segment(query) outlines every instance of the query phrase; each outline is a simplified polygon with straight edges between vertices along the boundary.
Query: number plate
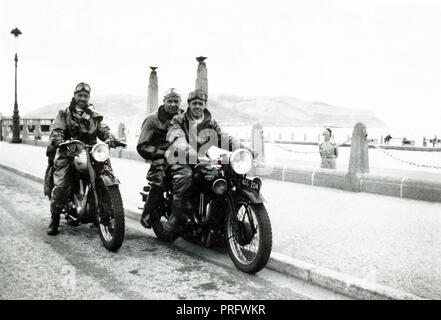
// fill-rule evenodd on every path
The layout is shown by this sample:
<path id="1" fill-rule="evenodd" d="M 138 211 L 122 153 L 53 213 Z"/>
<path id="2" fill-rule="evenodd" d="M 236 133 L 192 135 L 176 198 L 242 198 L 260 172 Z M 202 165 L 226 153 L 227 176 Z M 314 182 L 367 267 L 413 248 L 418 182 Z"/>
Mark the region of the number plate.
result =
<path id="1" fill-rule="evenodd" d="M 252 181 L 252 180 L 244 178 L 242 180 L 242 186 L 249 188 L 254 191 L 258 192 L 259 194 L 260 190 L 260 184 Z"/>

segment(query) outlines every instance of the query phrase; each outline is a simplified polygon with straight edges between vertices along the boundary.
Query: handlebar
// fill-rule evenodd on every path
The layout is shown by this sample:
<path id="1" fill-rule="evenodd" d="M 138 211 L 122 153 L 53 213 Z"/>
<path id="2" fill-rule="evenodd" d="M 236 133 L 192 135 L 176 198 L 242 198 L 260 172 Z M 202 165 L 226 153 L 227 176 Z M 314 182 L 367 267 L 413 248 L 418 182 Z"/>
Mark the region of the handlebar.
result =
<path id="1" fill-rule="evenodd" d="M 127 147 L 127 143 L 124 142 L 120 140 L 116 139 L 109 139 L 104 142 L 107 143 L 110 141 L 114 142 L 116 147 L 120 147 L 119 146 L 126 148 L 124 147 Z"/>
<path id="2" fill-rule="evenodd" d="M 95 144 L 91 145 L 88 145 L 85 143 L 81 141 L 76 139 L 71 139 L 73 140 L 68 140 L 59 144 L 57 147 L 58 148 L 62 147 L 63 146 L 67 146 L 76 143 L 84 147 L 91 147 Z M 116 139 L 109 139 L 104 142 L 109 145 L 109 142 L 113 142 L 115 143 L 115 147 L 122 146 L 122 147 L 126 147 L 128 145 L 124 142 Z"/>
<path id="3" fill-rule="evenodd" d="M 79 140 L 74 139 L 72 140 L 68 140 L 57 145 L 57 148 L 59 148 L 63 146 L 67 146 L 74 143 L 77 143 L 84 147 L 85 147 L 88 145 L 83 142 Z"/>

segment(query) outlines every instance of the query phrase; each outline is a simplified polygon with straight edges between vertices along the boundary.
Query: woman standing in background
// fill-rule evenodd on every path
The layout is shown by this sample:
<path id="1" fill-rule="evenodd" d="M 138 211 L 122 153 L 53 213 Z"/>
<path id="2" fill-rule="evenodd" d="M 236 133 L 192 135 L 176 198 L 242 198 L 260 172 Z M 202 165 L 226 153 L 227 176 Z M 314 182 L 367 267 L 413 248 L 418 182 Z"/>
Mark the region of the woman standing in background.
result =
<path id="1" fill-rule="evenodd" d="M 331 129 L 327 128 L 326 128 L 324 132 L 323 131 L 324 140 L 325 141 L 320 144 L 319 145 L 319 150 L 321 158 L 322 158 L 321 163 L 321 168 L 334 169 L 336 168 L 336 159 L 338 155 L 338 151 L 337 147 L 335 143 L 330 141 L 332 133 Z"/>

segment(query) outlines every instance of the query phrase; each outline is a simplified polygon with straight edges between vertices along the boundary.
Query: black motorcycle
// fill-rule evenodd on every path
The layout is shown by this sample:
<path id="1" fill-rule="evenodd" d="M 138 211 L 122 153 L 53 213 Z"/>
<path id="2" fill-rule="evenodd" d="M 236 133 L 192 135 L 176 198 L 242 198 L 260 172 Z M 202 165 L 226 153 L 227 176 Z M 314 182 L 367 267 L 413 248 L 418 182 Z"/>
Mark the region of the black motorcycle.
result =
<path id="1" fill-rule="evenodd" d="M 258 176 L 250 180 L 245 176 L 253 167 L 253 156 L 248 150 L 242 149 L 230 152 L 212 146 L 207 152 L 208 157 L 200 159 L 199 163 L 193 168 L 193 185 L 188 206 L 187 222 L 179 233 L 166 231 L 163 226 L 172 213 L 172 198 L 173 192 L 171 183 L 166 181 L 166 190 L 163 194 L 163 201 L 153 212 L 151 219 L 152 228 L 159 239 L 168 242 L 174 241 L 181 235 L 184 239 L 210 247 L 218 245 L 225 245 L 230 257 L 237 268 L 248 273 L 255 273 L 264 268 L 270 257 L 272 246 L 272 231 L 269 217 L 260 192 L 262 181 Z M 141 193 L 143 201 L 147 201 L 150 186 L 145 186 Z"/>
<path id="2" fill-rule="evenodd" d="M 71 154 L 75 154 L 73 162 L 74 168 L 74 182 L 71 195 L 69 197 L 67 202 L 62 209 L 61 213 L 64 214 L 69 225 L 78 225 L 81 223 L 92 223 L 98 227 L 99 234 L 103 244 L 107 250 L 115 252 L 121 247 L 124 237 L 125 229 L 124 210 L 121 195 L 118 186 L 120 182 L 106 166 L 110 166 L 109 153 L 109 145 L 101 142 L 90 145 L 88 145 L 78 140 L 69 140 L 60 144 L 58 148 L 67 148 Z M 126 146 L 126 144 L 118 140 L 112 140 L 115 146 Z"/>

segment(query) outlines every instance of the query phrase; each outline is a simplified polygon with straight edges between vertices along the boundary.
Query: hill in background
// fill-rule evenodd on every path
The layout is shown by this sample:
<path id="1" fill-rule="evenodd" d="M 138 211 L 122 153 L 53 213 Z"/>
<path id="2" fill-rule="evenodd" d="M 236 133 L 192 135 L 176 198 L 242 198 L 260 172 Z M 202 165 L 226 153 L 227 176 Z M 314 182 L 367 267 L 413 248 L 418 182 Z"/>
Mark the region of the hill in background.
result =
<path id="1" fill-rule="evenodd" d="M 385 127 L 386 124 L 374 116 L 372 111 L 336 107 L 320 102 L 306 102 L 296 98 L 288 97 L 246 97 L 222 94 L 211 94 L 208 103 L 209 110 L 220 124 L 232 126 L 250 125 L 256 122 L 260 122 L 265 126 L 304 126 L 311 127 L 322 126 L 353 127 L 356 122 L 361 121 L 369 127 Z M 139 128 L 146 115 L 146 96 L 121 95 L 110 95 L 94 96 L 91 101 L 99 112 L 103 114 L 106 122 L 115 130 L 120 122 L 124 122 L 127 128 Z M 56 103 L 40 107 L 24 115 L 25 118 L 55 118 L 57 110 L 68 105 L 68 101 L 60 103 Z M 185 98 L 182 103 L 182 108 L 186 108 Z"/>

